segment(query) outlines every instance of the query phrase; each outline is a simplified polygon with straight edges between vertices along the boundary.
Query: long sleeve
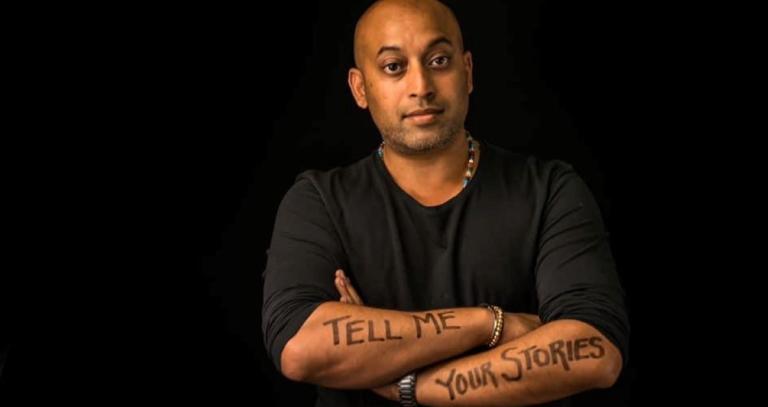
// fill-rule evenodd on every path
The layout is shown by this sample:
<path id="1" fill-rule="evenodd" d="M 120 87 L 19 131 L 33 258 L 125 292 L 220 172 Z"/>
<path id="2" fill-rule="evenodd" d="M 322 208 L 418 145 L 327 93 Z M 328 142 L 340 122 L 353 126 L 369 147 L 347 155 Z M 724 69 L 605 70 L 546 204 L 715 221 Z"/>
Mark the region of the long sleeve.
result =
<path id="1" fill-rule="evenodd" d="M 619 281 L 600 210 L 589 188 L 569 164 L 554 160 L 549 179 L 546 201 L 542 217 L 536 266 L 536 284 L 540 307 L 539 311 L 542 322 L 564 319 L 575 319 L 589 324 L 598 330 L 620 350 L 625 365 L 628 357 L 629 325 L 623 291 Z"/>
<path id="2" fill-rule="evenodd" d="M 339 300 L 333 285 L 333 276 L 336 269 L 344 266 L 344 254 L 320 194 L 310 180 L 299 175 L 295 184 L 291 187 L 282 200 L 277 213 L 265 269 L 263 274 L 264 284 L 262 315 L 262 328 L 265 346 L 276 367 L 281 371 L 280 360 L 283 349 L 290 338 L 294 336 L 304 322 L 322 302 Z"/>

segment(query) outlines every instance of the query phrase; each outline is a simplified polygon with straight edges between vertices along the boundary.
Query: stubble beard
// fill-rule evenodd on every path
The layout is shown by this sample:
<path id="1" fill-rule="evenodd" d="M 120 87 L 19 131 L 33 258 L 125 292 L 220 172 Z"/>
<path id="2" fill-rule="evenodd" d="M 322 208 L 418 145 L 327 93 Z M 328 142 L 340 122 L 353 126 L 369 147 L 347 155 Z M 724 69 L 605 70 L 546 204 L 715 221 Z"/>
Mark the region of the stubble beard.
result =
<path id="1" fill-rule="evenodd" d="M 410 137 L 409 132 L 416 132 L 419 130 L 410 130 L 401 125 L 397 126 L 385 127 L 380 130 L 384 141 L 387 146 L 402 155 L 420 155 L 431 151 L 446 149 L 455 139 L 464 127 L 460 124 L 454 122 L 437 124 L 434 129 L 430 129 L 430 136 L 417 137 L 415 134 Z"/>

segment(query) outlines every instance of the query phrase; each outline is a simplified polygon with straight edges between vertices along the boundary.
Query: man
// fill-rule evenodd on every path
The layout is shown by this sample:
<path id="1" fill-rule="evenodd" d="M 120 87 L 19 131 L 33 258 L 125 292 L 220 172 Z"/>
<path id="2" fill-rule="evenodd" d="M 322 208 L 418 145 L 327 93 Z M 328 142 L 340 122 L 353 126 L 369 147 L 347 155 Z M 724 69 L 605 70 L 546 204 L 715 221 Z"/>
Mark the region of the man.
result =
<path id="1" fill-rule="evenodd" d="M 464 49 L 461 31 L 452 12 L 438 1 L 377 1 L 359 19 L 355 32 L 355 66 L 349 70 L 349 85 L 357 105 L 369 111 L 384 140 L 378 150 L 355 164 L 325 172 L 308 171 L 299 175 L 279 206 L 264 276 L 263 328 L 266 347 L 279 370 L 288 378 L 318 385 L 318 406 L 428 405 L 527 405 L 559 400 L 588 389 L 609 387 L 617 380 L 627 353 L 628 323 L 620 287 L 599 210 L 587 186 L 568 164 L 516 154 L 474 138 L 463 128 L 472 89 L 472 54 Z"/>

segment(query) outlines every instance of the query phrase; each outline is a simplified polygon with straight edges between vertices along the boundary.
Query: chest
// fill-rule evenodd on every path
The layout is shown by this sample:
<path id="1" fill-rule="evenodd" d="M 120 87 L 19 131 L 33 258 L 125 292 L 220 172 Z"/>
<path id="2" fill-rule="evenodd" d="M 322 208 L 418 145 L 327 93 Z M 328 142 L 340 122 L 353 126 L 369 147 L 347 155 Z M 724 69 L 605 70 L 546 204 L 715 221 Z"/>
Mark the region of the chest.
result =
<path id="1" fill-rule="evenodd" d="M 385 216 L 367 219 L 363 227 L 350 228 L 347 232 L 349 249 L 350 273 L 366 303 L 375 306 L 399 309 L 420 309 L 476 305 L 482 301 L 503 305 L 507 310 L 526 308 L 531 304 L 535 285 L 534 269 L 536 254 L 535 227 L 511 212 L 488 216 L 465 217 L 470 213 L 457 212 L 440 216 L 418 215 L 406 211 L 389 213 Z"/>

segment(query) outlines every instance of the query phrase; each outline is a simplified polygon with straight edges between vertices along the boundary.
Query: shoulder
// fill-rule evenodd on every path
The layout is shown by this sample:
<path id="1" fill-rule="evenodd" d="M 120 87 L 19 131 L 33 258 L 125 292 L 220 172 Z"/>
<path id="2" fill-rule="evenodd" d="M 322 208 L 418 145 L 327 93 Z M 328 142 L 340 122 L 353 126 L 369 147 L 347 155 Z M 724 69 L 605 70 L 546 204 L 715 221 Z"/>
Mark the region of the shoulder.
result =
<path id="1" fill-rule="evenodd" d="M 496 171 L 508 178 L 517 182 L 525 182 L 546 187 L 551 185 L 559 180 L 576 174 L 573 166 L 568 162 L 558 159 L 547 159 L 532 153 L 513 151 L 503 147 L 490 143 L 486 142 L 484 146 L 484 151 L 487 162 Z"/>
<path id="2" fill-rule="evenodd" d="M 297 175 L 292 186 L 286 194 L 286 198 L 297 198 L 310 199 L 322 203 L 326 206 L 340 197 L 348 196 L 354 191 L 371 184 L 371 179 L 375 170 L 375 163 L 371 154 L 350 164 L 338 166 L 330 169 L 311 169 L 303 171 Z"/>
<path id="3" fill-rule="evenodd" d="M 319 187 L 325 186 L 330 184 L 347 183 L 358 181 L 369 173 L 373 167 L 373 155 L 369 155 L 350 164 L 338 166 L 333 168 L 324 170 L 316 169 L 305 170 L 297 175 L 295 181 L 296 183 L 303 182 L 311 183 Z"/>

